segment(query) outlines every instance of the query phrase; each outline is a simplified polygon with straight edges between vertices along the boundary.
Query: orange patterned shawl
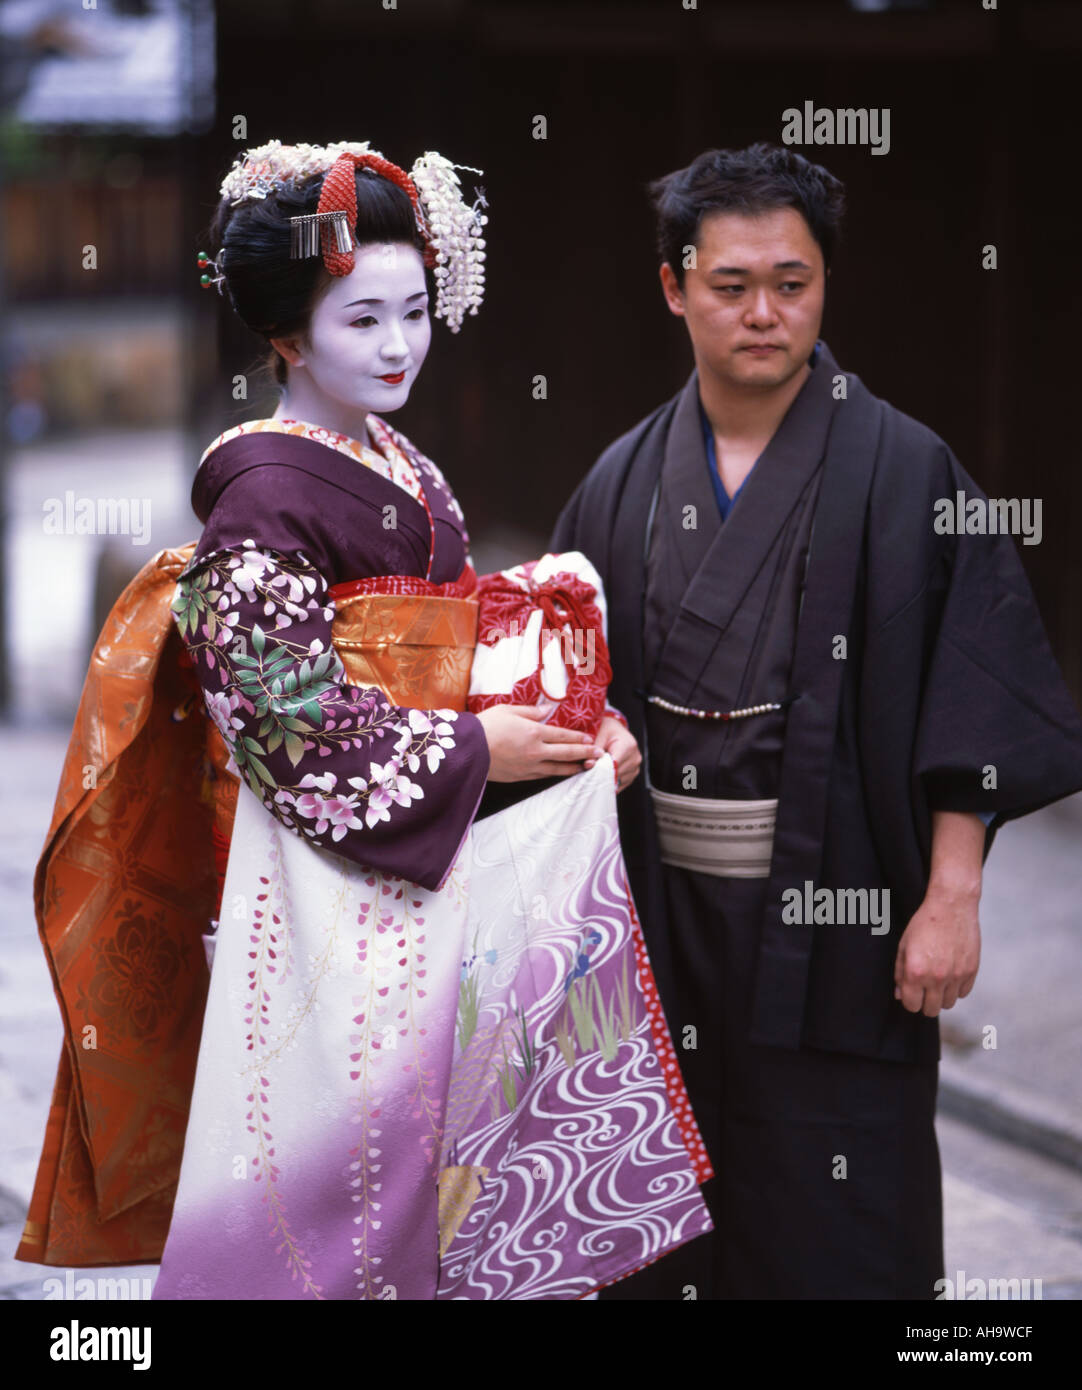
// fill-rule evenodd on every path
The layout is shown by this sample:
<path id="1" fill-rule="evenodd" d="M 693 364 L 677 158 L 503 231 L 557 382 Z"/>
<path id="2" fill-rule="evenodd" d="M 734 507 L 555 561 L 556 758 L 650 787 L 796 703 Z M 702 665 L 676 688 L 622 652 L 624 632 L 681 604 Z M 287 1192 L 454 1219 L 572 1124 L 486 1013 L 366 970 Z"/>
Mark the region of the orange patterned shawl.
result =
<path id="1" fill-rule="evenodd" d="M 167 1234 L 182 1149 L 209 976 L 201 936 L 214 911 L 216 890 L 211 834 L 218 769 L 206 758 L 208 719 L 189 716 L 199 691 L 180 659 L 182 645 L 169 611 L 176 581 L 195 544 L 157 554 L 129 584 L 109 615 L 92 657 L 70 740 L 52 819 L 34 879 L 35 912 L 63 1018 L 65 1034 L 41 1159 L 18 1259 L 54 1265 L 91 1266 L 156 1260 Z"/>

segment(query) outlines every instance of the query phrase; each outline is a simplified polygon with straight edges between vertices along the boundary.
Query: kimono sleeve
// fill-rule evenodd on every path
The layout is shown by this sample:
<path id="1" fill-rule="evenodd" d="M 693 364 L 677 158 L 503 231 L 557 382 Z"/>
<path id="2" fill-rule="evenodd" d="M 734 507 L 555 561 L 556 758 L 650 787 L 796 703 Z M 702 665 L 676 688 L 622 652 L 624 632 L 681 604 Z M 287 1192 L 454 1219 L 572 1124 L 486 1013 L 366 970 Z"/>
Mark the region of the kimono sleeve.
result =
<path id="1" fill-rule="evenodd" d="M 490 766 L 485 729 L 475 715 L 450 709 L 424 710 L 392 705 L 380 689 L 350 686 L 330 634 L 334 610 L 326 581 L 303 552 L 285 553 L 246 543 L 214 551 L 192 564 L 179 579 L 171 610 L 203 688 L 207 710 L 228 745 L 241 777 L 282 824 L 311 842 L 361 864 L 438 890 L 446 880 L 478 808 Z"/>
<path id="2" fill-rule="evenodd" d="M 938 627 L 930 636 L 930 656 L 926 667 L 914 753 L 913 775 L 922 783 L 929 809 L 994 815 L 993 824 L 1025 814 L 1082 789 L 1082 722 L 1058 668 L 1012 535 L 978 533 L 940 536 L 949 570 Z M 949 499 L 953 509 L 956 492 L 987 501 L 979 488 L 951 455 L 950 470 L 955 491 Z"/>

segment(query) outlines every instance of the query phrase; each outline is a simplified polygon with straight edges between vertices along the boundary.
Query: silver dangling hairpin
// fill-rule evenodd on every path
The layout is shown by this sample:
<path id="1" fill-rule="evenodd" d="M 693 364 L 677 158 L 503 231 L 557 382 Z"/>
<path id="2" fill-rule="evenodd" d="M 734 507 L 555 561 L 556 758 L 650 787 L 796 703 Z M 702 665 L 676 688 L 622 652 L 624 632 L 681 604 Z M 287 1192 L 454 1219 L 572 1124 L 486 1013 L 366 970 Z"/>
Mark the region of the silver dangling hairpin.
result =
<path id="1" fill-rule="evenodd" d="M 320 226 L 329 221 L 334 233 L 337 252 L 346 253 L 352 250 L 353 242 L 348 213 L 344 211 L 332 211 L 321 213 L 306 214 L 291 217 L 291 258 L 297 259 L 311 257 L 320 253 Z"/>

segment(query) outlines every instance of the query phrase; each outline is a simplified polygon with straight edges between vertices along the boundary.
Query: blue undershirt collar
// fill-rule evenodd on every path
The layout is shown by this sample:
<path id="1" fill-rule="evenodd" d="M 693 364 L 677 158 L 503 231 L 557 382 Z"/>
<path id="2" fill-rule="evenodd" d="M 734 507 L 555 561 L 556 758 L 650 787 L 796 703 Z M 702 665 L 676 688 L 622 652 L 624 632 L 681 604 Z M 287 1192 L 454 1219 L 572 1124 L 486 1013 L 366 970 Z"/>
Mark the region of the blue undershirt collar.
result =
<path id="1" fill-rule="evenodd" d="M 731 499 L 727 493 L 719 475 L 713 431 L 700 399 L 698 403 L 709 474 L 722 522 L 726 521 L 733 506 L 754 470 L 754 466 Z M 819 358 L 822 345 L 821 340 L 816 342 L 808 364 L 814 369 Z"/>

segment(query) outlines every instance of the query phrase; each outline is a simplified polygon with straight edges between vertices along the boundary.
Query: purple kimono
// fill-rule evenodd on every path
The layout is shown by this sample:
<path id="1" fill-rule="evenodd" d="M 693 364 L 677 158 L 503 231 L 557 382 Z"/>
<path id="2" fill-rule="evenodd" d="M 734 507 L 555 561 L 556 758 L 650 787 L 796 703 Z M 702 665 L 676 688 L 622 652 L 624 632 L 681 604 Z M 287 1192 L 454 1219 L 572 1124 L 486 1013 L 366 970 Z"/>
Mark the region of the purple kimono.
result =
<path id="1" fill-rule="evenodd" d="M 297 422 L 261 421 L 228 432 L 205 454 L 192 495 L 206 530 L 178 586 L 173 611 L 241 780 L 178 1195 L 155 1298 L 577 1299 L 711 1229 L 698 1186 L 710 1172 L 657 996 L 620 854 L 611 758 L 476 824 L 489 761 L 482 724 L 468 712 L 394 705 L 380 688 L 351 686 L 331 639 L 334 585 L 371 576 L 414 576 L 442 585 L 459 578 L 469 555 L 461 512 L 439 469 L 375 416 L 367 421 L 376 450 Z"/>

